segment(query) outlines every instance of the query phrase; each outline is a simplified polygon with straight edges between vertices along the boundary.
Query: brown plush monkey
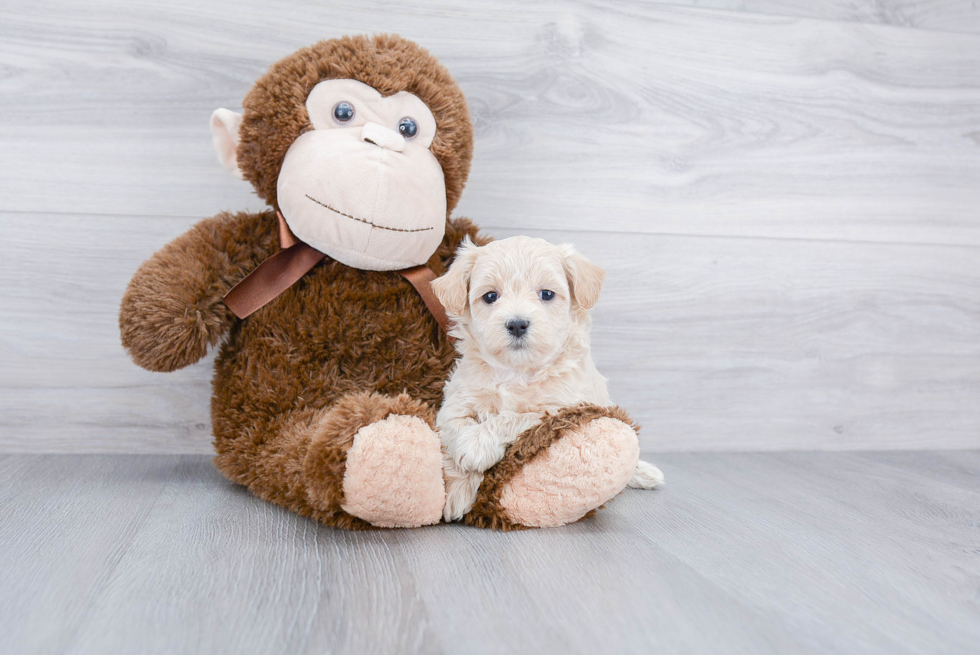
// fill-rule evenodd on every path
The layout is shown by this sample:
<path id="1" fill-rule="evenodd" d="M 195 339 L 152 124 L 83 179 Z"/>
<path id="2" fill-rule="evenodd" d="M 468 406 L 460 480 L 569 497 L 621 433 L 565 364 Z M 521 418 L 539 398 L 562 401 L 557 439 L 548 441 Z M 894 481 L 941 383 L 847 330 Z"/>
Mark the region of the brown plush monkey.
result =
<path id="1" fill-rule="evenodd" d="M 170 371 L 192 364 L 223 340 L 216 362 L 211 405 L 217 468 L 264 499 L 333 526 L 348 528 L 419 526 L 439 522 L 444 502 L 440 444 L 432 425 L 455 350 L 414 286 L 396 271 L 425 264 L 437 275 L 444 273 L 464 236 L 485 243 L 470 220 L 448 218 L 460 197 L 470 167 L 473 129 L 463 95 L 444 67 L 418 45 L 396 36 L 355 37 L 326 41 L 298 51 L 272 66 L 245 98 L 243 115 L 221 109 L 211 119 L 218 159 L 252 185 L 271 208 L 262 214 L 226 213 L 202 221 L 159 251 L 136 272 L 123 298 L 120 315 L 121 340 L 137 364 L 152 371 Z M 520 438 L 487 477 L 466 523 L 503 529 L 554 524 L 555 513 L 574 521 L 608 500 L 610 493 L 576 495 L 576 507 L 562 505 L 563 489 L 603 489 L 630 472 L 588 462 L 569 468 L 569 453 L 581 448 L 595 418 L 611 417 L 631 422 L 619 411 L 582 405 L 550 417 Z M 269 257 L 287 257 L 295 240 L 319 262 L 293 283 L 280 285 L 248 318 L 238 319 L 222 298 Z M 536 484 L 517 501 L 503 502 L 529 466 Z M 560 460 L 562 476 L 547 477 L 551 459 Z M 266 263 L 266 283 L 282 280 Z"/>

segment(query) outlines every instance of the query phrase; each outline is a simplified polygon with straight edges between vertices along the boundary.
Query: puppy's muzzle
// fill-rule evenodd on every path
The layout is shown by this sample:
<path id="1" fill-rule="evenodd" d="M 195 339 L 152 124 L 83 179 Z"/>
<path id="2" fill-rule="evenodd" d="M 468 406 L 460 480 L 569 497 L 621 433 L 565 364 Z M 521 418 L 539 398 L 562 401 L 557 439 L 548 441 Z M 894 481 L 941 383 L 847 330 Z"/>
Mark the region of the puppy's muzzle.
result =
<path id="1" fill-rule="evenodd" d="M 508 320 L 505 324 L 505 326 L 509 334 L 516 339 L 522 339 L 526 334 L 530 326 L 530 322 L 528 319 L 520 317 L 516 317 Z"/>

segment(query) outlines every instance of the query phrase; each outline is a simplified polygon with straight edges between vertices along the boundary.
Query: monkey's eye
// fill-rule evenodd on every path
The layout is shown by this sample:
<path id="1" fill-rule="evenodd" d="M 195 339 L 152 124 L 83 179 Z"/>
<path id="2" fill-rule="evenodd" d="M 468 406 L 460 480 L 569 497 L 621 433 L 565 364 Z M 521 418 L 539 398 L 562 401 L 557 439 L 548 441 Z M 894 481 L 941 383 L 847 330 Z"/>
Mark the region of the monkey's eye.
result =
<path id="1" fill-rule="evenodd" d="M 553 300 L 555 296 L 555 294 L 553 291 L 545 289 L 540 291 L 538 295 L 543 301 L 547 302 Z"/>
<path id="2" fill-rule="evenodd" d="M 482 297 L 483 301 L 487 304 L 493 304 L 498 298 L 498 293 L 493 291 L 485 293 Z"/>
<path id="3" fill-rule="evenodd" d="M 334 106 L 333 111 L 333 116 L 336 121 L 341 124 L 350 122 L 354 118 L 355 112 L 354 106 L 349 102 L 345 101 L 341 101 Z"/>
<path id="4" fill-rule="evenodd" d="M 406 139 L 413 139 L 418 133 L 418 127 L 416 121 L 410 117 L 404 117 L 399 121 L 398 128 L 399 133 Z"/>

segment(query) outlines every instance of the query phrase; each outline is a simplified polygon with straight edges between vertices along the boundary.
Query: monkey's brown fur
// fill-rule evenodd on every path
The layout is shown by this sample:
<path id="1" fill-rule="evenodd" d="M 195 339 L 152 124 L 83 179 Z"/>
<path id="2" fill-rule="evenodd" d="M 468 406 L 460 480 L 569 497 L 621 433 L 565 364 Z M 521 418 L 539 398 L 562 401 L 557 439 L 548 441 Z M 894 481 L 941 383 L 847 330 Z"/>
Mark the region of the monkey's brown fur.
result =
<path id="1" fill-rule="evenodd" d="M 211 408 L 218 468 L 231 479 L 249 487 L 259 497 L 339 527 L 366 528 L 368 524 L 340 510 L 345 456 L 357 429 L 393 414 L 416 415 L 434 426 L 434 410 L 441 402 L 442 388 L 455 357 L 454 349 L 411 284 L 397 273 L 364 271 L 327 259 L 280 296 L 244 321 L 240 321 L 220 302 L 224 294 L 263 259 L 277 250 L 277 222 L 272 213 L 224 215 L 205 220 L 166 246 L 138 270 L 123 298 L 120 321 L 123 342 L 137 363 L 150 370 L 171 371 L 198 360 L 228 332 L 216 361 Z M 446 239 L 428 263 L 435 273 L 443 274 L 464 235 L 485 243 L 468 219 L 447 221 Z M 314 493 L 323 504 L 312 506 L 309 494 Z"/>
<path id="2" fill-rule="evenodd" d="M 258 80 L 243 102 L 244 118 L 240 131 L 238 163 L 247 180 L 255 186 L 257 194 L 271 205 L 277 206 L 276 187 L 282 161 L 289 147 L 301 133 L 311 128 L 305 105 L 307 97 L 316 84 L 327 79 L 353 79 L 371 86 L 385 97 L 404 90 L 418 96 L 429 108 L 436 120 L 437 133 L 429 149 L 443 167 L 447 191 L 447 211 L 451 213 L 457 204 L 469 171 L 472 149 L 473 130 L 464 95 L 446 69 L 426 51 L 413 43 L 395 35 L 381 35 L 376 37 L 356 36 L 324 41 L 298 51 L 274 64 L 266 74 Z"/>
<path id="3" fill-rule="evenodd" d="M 473 506 L 463 519 L 465 524 L 477 527 L 490 528 L 505 531 L 525 529 L 527 528 L 510 520 L 500 503 L 500 498 L 504 488 L 524 466 L 543 454 L 550 446 L 560 440 L 568 431 L 576 429 L 597 418 L 606 417 L 616 418 L 631 426 L 638 433 L 639 428 L 622 408 L 616 407 L 609 408 L 583 403 L 545 416 L 540 423 L 527 431 L 508 449 L 503 459 L 486 473 Z M 582 518 L 587 518 L 594 515 L 594 509 Z"/>
<path id="4" fill-rule="evenodd" d="M 360 530 L 371 525 L 341 510 L 347 452 L 358 429 L 394 414 L 419 416 L 431 426 L 456 353 L 412 285 L 397 273 L 359 270 L 326 258 L 297 283 L 245 320 L 238 320 L 221 301 L 224 294 L 278 248 L 275 211 L 260 213 L 223 214 L 204 220 L 160 250 L 136 272 L 122 300 L 120 323 L 122 341 L 136 363 L 152 371 L 171 371 L 193 363 L 224 339 L 216 361 L 211 408 L 217 466 L 229 479 L 247 486 L 259 497 L 334 526 Z M 273 209 L 277 209 L 276 185 L 285 152 L 300 133 L 311 128 L 304 101 L 312 88 L 323 79 L 349 78 L 365 82 L 387 96 L 405 89 L 423 100 L 436 118 L 437 130 L 431 149 L 445 172 L 448 211 L 454 209 L 466 180 L 472 151 L 472 128 L 464 97 L 444 67 L 419 46 L 395 36 L 343 38 L 306 47 L 272 66 L 245 98 L 238 156 L 240 170 Z M 494 505 L 499 489 L 528 456 L 560 438 L 560 429 L 548 438 L 544 426 L 516 445 L 489 479 L 473 524 L 506 528 L 506 518 Z M 445 272 L 459 243 L 468 235 L 479 244 L 487 241 L 467 219 L 447 220 L 446 237 L 427 263 L 438 276 Z"/>

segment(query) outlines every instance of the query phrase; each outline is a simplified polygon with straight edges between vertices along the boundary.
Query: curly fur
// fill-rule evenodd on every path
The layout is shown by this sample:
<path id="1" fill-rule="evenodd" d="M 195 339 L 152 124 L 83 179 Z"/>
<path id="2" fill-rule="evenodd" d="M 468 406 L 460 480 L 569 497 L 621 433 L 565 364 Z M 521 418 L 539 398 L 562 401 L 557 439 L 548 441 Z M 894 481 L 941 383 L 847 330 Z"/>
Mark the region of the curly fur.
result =
<path id="1" fill-rule="evenodd" d="M 406 392 L 393 397 L 371 392 L 365 392 L 343 398 L 331 409 L 315 427 L 309 449 L 304 460 L 304 475 L 308 498 L 313 506 L 322 511 L 337 513 L 344 502 L 343 479 L 346 467 L 346 457 L 356 434 L 360 428 L 384 419 L 393 414 L 419 417 L 434 428 L 434 411 L 425 403 L 412 399 Z"/>
<path id="2" fill-rule="evenodd" d="M 464 96 L 445 67 L 424 49 L 412 42 L 394 35 L 363 36 L 359 35 L 321 42 L 298 51 L 274 64 L 256 83 L 243 102 L 244 116 L 240 131 L 238 164 L 246 179 L 254 185 L 258 195 L 278 209 L 276 190 L 280 168 L 287 150 L 300 134 L 312 128 L 305 107 L 306 98 L 317 83 L 330 79 L 353 79 L 374 87 L 385 97 L 404 90 L 417 96 L 430 108 L 437 124 L 437 133 L 430 149 L 443 168 L 447 190 L 447 211 L 452 212 L 458 202 L 469 171 L 472 154 L 473 128 Z"/>
<path id="3" fill-rule="evenodd" d="M 454 357 L 453 348 L 414 288 L 401 275 L 354 269 L 329 259 L 312 270 L 301 281 L 245 321 L 235 323 L 216 360 L 212 404 L 212 421 L 217 452 L 215 463 L 231 480 L 244 484 L 262 498 L 339 527 L 364 528 L 367 524 L 340 511 L 344 457 L 358 428 L 395 413 L 419 416 L 431 425 Z M 445 242 L 429 263 L 436 272 L 445 270 L 457 242 L 466 234 L 476 237 L 476 228 L 463 218 L 450 223 Z M 303 442 L 324 459 L 318 463 L 294 439 Z M 307 481 L 319 479 L 319 485 L 307 493 Z M 301 472 L 294 464 L 300 457 L 305 463 Z"/>
<path id="4" fill-rule="evenodd" d="M 545 453 L 549 447 L 561 440 L 567 432 L 581 428 L 594 419 L 605 417 L 617 419 L 629 425 L 638 433 L 639 427 L 621 407 L 601 407 L 587 402 L 546 415 L 539 424 L 523 433 L 507 451 L 503 459 L 486 472 L 475 502 L 469 513 L 464 516 L 463 522 L 467 525 L 504 531 L 528 529 L 522 525 L 511 520 L 499 501 L 504 489 L 527 464 Z M 594 516 L 594 509 L 582 518 Z"/>
<path id="5" fill-rule="evenodd" d="M 275 211 L 257 213 L 226 213 L 204 220 L 160 250 L 136 272 L 122 299 L 119 321 L 122 342 L 137 364 L 153 371 L 172 371 L 200 360 L 211 346 L 221 343 L 215 366 L 211 411 L 217 467 L 232 481 L 245 485 L 259 497 L 332 526 L 367 530 L 372 525 L 342 510 L 347 454 L 359 429 L 394 414 L 419 417 L 431 426 L 454 360 L 454 349 L 412 285 L 397 273 L 359 270 L 326 258 L 289 289 L 245 320 L 238 320 L 221 301 L 227 291 L 278 249 Z M 339 78 L 357 79 L 388 95 L 406 89 L 423 100 L 434 113 L 438 132 L 431 149 L 445 172 L 448 210 L 455 208 L 468 174 L 472 149 L 472 126 L 463 94 L 444 68 L 422 48 L 396 36 L 346 38 L 322 42 L 289 56 L 271 67 L 245 99 L 238 154 L 239 169 L 274 211 L 277 207 L 276 184 L 285 152 L 298 135 L 310 127 L 304 102 L 309 91 L 321 80 Z M 490 501 L 499 497 L 499 477 L 533 449 L 533 444 L 560 438 L 560 431 L 548 436 L 538 430 L 489 473 L 480 513 L 473 515 L 471 524 L 506 524 Z M 427 263 L 438 276 L 446 272 L 463 237 L 487 244 L 467 219 L 447 219 L 445 238 Z"/>
<path id="6" fill-rule="evenodd" d="M 122 298 L 119 321 L 122 343 L 139 366 L 152 371 L 169 372 L 190 365 L 206 355 L 208 347 L 216 345 L 237 319 L 221 300 L 226 292 L 267 257 L 278 249 L 276 217 L 271 211 L 263 214 L 225 213 L 201 221 L 189 231 L 165 246 L 136 271 Z"/>

